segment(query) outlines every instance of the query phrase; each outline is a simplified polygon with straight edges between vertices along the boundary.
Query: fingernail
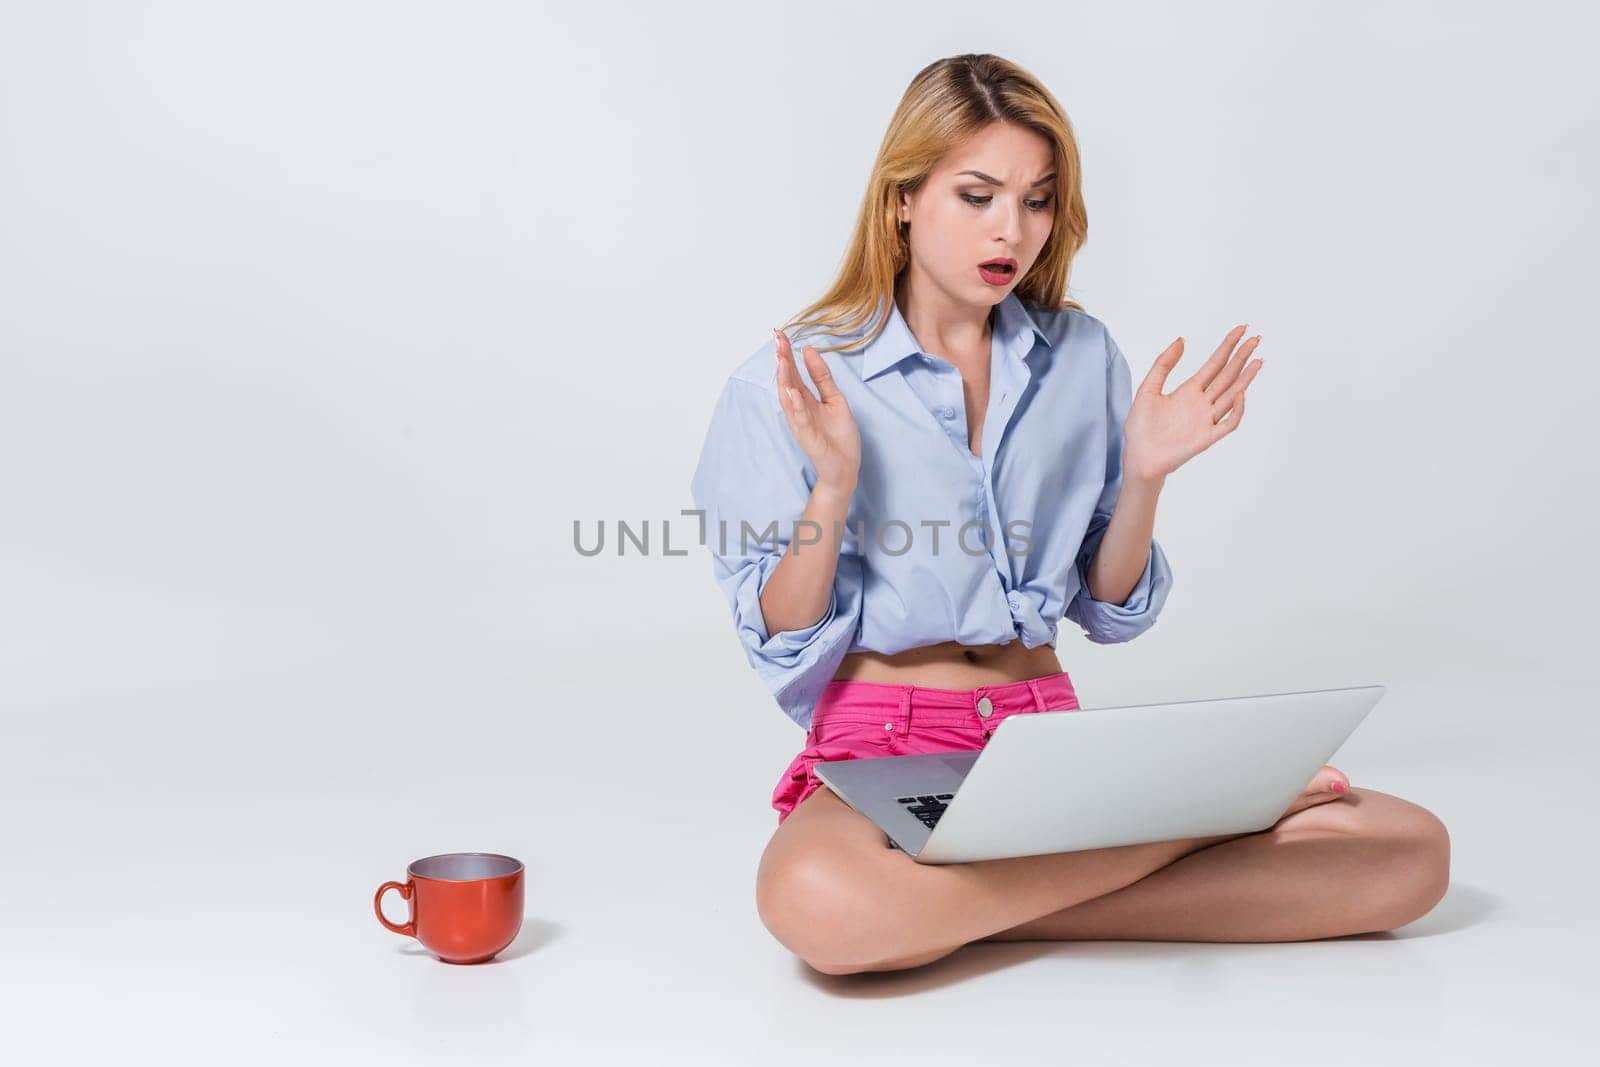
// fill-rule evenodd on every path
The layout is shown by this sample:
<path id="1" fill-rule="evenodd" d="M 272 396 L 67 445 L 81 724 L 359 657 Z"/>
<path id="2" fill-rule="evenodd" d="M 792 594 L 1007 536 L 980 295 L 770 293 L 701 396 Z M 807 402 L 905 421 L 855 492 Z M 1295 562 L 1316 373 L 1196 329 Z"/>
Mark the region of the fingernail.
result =
<path id="1" fill-rule="evenodd" d="M 1346 785 L 1341 781 L 1335 780 L 1332 785 L 1334 792 L 1343 793 L 1346 791 Z"/>

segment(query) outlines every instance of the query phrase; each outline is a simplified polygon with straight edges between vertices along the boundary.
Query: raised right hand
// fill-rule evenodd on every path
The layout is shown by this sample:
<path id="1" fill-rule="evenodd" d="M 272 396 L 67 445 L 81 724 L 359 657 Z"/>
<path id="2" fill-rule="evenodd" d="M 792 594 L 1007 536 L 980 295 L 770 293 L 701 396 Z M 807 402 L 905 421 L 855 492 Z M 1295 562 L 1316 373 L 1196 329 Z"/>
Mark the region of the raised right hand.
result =
<path id="1" fill-rule="evenodd" d="M 830 370 L 814 347 L 807 345 L 802 349 L 807 369 L 820 394 L 820 400 L 812 394 L 795 367 L 790 341 L 783 332 L 775 329 L 776 353 L 776 378 L 780 403 L 792 436 L 816 468 L 818 483 L 850 491 L 854 490 L 859 472 L 861 454 L 859 432 L 844 396 L 835 383 Z"/>

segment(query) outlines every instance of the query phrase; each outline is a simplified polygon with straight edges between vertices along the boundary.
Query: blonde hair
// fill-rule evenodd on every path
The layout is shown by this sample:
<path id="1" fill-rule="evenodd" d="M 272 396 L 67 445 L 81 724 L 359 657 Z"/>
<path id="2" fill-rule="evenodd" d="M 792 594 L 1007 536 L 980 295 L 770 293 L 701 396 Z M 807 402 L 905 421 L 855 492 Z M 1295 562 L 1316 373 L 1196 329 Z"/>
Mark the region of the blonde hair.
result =
<path id="1" fill-rule="evenodd" d="M 935 61 L 917 74 L 909 84 L 889 124 L 873 166 L 847 251 L 835 281 L 824 295 L 788 321 L 784 328 L 852 335 L 893 301 L 896 280 L 910 261 L 905 225 L 897 217 L 899 195 L 917 191 L 942 156 L 994 122 L 1010 123 L 1039 133 L 1052 144 L 1057 184 L 1052 230 L 1036 262 L 1016 286 L 1016 296 L 1037 306 L 1082 309 L 1082 305 L 1066 297 L 1070 266 L 1088 236 L 1078 151 L 1069 120 L 1050 92 L 1033 75 L 1003 58 L 989 54 L 963 54 Z M 817 350 L 835 351 L 872 341 L 889 321 L 886 313 L 866 338 Z"/>

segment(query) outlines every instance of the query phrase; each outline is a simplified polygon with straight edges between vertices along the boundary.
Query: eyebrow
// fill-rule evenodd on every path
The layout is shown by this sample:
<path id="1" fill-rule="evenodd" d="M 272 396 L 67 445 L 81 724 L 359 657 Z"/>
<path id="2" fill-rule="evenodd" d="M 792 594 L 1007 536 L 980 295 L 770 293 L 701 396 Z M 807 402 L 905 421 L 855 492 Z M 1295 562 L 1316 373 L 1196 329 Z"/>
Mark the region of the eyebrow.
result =
<path id="1" fill-rule="evenodd" d="M 969 174 L 975 176 L 988 183 L 1004 188 L 1004 183 L 988 175 L 976 170 L 964 170 L 957 174 Z M 1047 183 L 1057 176 L 1052 172 L 1044 177 L 1029 185 L 1029 189 Z"/>

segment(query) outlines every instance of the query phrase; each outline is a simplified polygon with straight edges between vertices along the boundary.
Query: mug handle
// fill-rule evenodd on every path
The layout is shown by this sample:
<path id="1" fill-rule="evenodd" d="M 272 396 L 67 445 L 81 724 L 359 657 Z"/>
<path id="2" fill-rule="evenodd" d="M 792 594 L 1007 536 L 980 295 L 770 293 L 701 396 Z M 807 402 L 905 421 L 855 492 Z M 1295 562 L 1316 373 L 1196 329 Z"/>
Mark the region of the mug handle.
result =
<path id="1" fill-rule="evenodd" d="M 388 929 L 398 934 L 416 937 L 415 918 L 401 926 L 391 923 L 383 913 L 381 905 L 384 893 L 392 888 L 399 891 L 403 899 L 411 902 L 413 889 L 410 882 L 403 883 L 390 881 L 380 886 L 374 898 L 374 909 L 380 923 Z"/>

